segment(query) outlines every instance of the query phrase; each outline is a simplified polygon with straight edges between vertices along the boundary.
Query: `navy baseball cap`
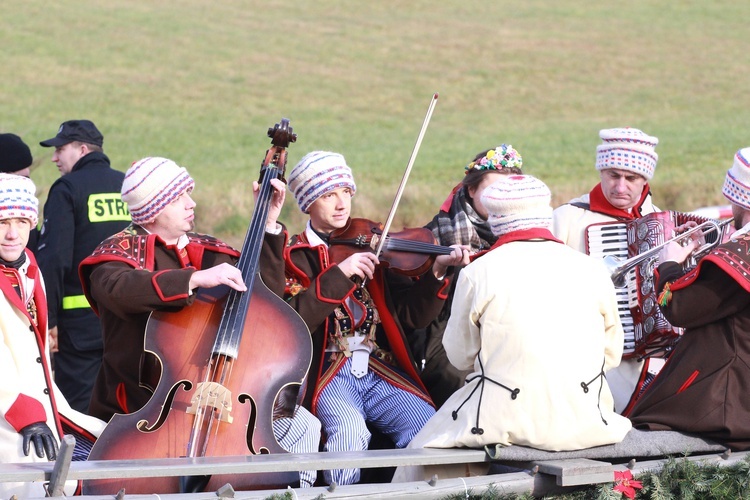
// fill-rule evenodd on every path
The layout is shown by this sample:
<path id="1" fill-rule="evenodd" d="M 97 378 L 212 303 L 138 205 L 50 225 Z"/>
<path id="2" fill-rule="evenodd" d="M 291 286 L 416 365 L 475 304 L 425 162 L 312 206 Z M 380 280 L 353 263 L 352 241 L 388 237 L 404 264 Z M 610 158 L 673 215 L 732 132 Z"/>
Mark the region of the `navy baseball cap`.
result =
<path id="1" fill-rule="evenodd" d="M 95 145 L 101 147 L 103 144 L 103 136 L 93 123 L 88 120 L 72 120 L 61 123 L 56 137 L 40 142 L 40 145 L 46 147 L 60 147 L 72 142 L 81 142 Z"/>

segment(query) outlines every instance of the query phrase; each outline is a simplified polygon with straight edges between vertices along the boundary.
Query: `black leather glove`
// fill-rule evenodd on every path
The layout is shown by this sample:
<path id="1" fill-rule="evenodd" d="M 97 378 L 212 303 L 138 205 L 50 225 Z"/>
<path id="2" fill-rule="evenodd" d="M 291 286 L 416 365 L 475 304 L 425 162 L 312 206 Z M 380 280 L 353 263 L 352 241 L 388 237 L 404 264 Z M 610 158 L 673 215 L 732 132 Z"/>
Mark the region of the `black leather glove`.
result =
<path id="1" fill-rule="evenodd" d="M 58 448 L 57 441 L 53 433 L 46 423 L 41 422 L 27 425 L 19 432 L 23 437 L 23 449 L 25 456 L 28 456 L 30 451 L 30 443 L 33 442 L 37 456 L 44 459 L 45 453 L 49 460 L 55 460 Z"/>

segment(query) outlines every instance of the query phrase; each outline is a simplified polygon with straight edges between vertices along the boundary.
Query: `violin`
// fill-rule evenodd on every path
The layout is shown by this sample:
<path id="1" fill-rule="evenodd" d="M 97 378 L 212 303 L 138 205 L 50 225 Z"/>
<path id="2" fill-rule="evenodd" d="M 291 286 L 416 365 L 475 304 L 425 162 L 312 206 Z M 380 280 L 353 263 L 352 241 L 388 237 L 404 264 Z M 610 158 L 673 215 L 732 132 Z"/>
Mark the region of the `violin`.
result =
<path id="1" fill-rule="evenodd" d="M 431 117 L 439 96 L 436 92 L 432 97 L 419 134 L 387 218 L 384 224 L 378 223 L 365 219 L 349 219 L 345 227 L 332 231 L 329 240 L 329 255 L 333 262 L 341 262 L 354 253 L 369 251 L 373 252 L 383 264 L 398 272 L 410 276 L 420 276 L 432 266 L 435 255 L 446 255 L 452 252 L 452 248 L 437 245 L 431 230 L 424 228 L 412 228 L 394 233 L 389 230 Z"/>
<path id="2" fill-rule="evenodd" d="M 333 262 L 341 262 L 353 254 L 368 251 L 376 253 L 382 265 L 407 276 L 418 276 L 430 269 L 437 255 L 448 255 L 455 249 L 437 244 L 432 231 L 426 228 L 405 228 L 401 231 L 388 233 L 382 243 L 383 224 L 361 218 L 350 218 L 345 226 L 332 232 L 329 241 L 329 256 Z M 377 254 L 377 248 L 382 245 L 382 249 Z"/>

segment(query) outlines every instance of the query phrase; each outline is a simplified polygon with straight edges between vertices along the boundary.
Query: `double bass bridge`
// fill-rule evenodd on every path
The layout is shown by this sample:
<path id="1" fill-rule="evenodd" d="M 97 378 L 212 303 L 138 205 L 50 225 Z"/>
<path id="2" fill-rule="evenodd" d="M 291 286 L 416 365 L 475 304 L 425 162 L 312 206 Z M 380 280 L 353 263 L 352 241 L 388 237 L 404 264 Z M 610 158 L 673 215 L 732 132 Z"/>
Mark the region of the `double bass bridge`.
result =
<path id="1" fill-rule="evenodd" d="M 209 407 L 216 409 L 220 420 L 231 424 L 234 418 L 231 416 L 232 406 L 232 398 L 231 391 L 217 382 L 202 382 L 197 384 L 196 388 L 191 399 L 191 404 L 186 410 L 187 414 L 197 415 L 199 410 Z"/>

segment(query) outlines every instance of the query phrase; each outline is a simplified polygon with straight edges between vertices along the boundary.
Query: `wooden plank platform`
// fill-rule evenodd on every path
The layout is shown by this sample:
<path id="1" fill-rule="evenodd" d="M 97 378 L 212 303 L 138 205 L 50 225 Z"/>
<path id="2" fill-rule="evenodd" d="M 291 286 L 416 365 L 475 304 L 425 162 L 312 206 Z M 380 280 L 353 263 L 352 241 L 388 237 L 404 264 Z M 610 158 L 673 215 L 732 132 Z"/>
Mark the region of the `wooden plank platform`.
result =
<path id="1" fill-rule="evenodd" d="M 92 479 L 171 476 L 201 474 L 244 474 L 256 472 L 289 471 L 351 467 L 375 467 L 419 465 L 474 464 L 489 462 L 484 450 L 460 449 L 397 449 L 351 452 L 222 457 L 76 462 L 52 462 L 32 464 L 0 464 L 0 481 L 46 481 L 59 482 L 68 479 Z M 431 480 L 400 483 L 350 485 L 335 487 L 324 487 L 235 492 L 229 484 L 217 491 L 183 494 L 178 493 L 157 495 L 161 500 L 204 500 L 222 498 L 257 500 L 290 493 L 293 499 L 329 499 L 396 498 L 436 500 L 458 493 L 482 494 L 491 488 L 498 493 L 530 494 L 538 497 L 567 491 L 576 486 L 614 481 L 614 471 L 628 468 L 636 475 L 647 470 L 658 470 L 666 463 L 666 459 L 615 465 L 602 461 L 572 458 L 561 460 L 547 460 L 528 463 L 529 470 L 501 474 L 466 477 L 442 477 L 433 476 Z M 750 452 L 742 452 L 679 457 L 692 461 L 730 465 L 746 459 Z M 137 500 L 154 499 L 154 495 L 129 495 L 125 492 L 123 500 Z M 90 495 L 79 497 L 83 500 L 112 500 L 113 496 Z M 64 442 L 63 448 L 71 443 Z"/>

